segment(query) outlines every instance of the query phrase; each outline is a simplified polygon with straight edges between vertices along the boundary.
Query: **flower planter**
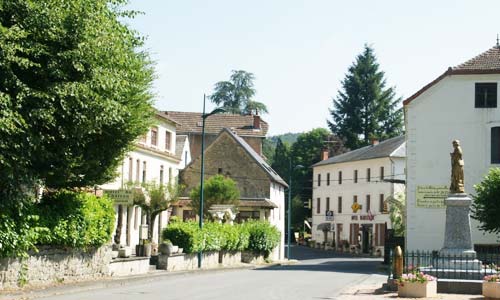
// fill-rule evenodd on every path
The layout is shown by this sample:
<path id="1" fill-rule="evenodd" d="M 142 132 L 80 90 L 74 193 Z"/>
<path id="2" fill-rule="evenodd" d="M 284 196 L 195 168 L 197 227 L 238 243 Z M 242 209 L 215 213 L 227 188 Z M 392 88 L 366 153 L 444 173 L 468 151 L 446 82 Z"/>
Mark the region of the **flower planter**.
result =
<path id="1" fill-rule="evenodd" d="M 500 282 L 483 282 L 482 287 L 482 295 L 487 298 L 494 299 L 500 299 Z"/>
<path id="2" fill-rule="evenodd" d="M 419 282 L 406 282 L 398 284 L 398 297 L 413 298 L 420 298 L 433 297 L 437 296 L 437 281 L 428 281 L 423 283 Z"/>

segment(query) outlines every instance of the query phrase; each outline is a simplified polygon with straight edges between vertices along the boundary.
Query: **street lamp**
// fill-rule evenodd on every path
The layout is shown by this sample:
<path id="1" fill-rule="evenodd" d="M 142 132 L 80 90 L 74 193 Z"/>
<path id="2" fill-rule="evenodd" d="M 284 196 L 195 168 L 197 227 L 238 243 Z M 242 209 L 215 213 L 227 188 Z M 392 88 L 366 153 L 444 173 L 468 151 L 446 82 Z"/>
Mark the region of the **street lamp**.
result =
<path id="1" fill-rule="evenodd" d="M 287 235 L 288 233 L 287 242 L 287 259 L 291 259 L 290 251 L 291 247 L 291 218 L 292 202 L 291 198 L 292 180 L 292 175 L 293 171 L 299 169 L 304 168 L 304 166 L 300 165 L 296 165 L 296 166 L 292 168 L 292 161 L 290 158 L 289 167 L 289 178 L 288 199 L 288 216 Z"/>
<path id="2" fill-rule="evenodd" d="M 205 113 L 205 104 L 206 96 L 204 95 L 203 107 L 202 122 L 202 131 L 201 154 L 201 164 L 200 187 L 200 198 L 199 221 L 199 225 L 200 231 L 203 227 L 203 222 L 204 200 L 204 148 L 205 126 L 205 122 L 208 117 L 212 115 L 225 112 L 224 108 L 217 108 L 213 110 L 213 111 L 209 113 Z M 202 251 L 198 251 L 198 268 L 201 268 L 202 258 Z"/>

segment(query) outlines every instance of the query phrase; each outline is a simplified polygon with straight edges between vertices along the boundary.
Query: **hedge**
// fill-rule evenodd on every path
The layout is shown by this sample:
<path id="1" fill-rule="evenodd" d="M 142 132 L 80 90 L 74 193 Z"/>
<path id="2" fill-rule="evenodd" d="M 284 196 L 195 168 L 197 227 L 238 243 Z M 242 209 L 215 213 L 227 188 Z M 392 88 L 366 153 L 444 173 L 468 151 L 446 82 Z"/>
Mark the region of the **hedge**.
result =
<path id="1" fill-rule="evenodd" d="M 174 244 L 184 249 L 184 252 L 191 253 L 202 251 L 240 251 L 247 250 L 267 254 L 271 252 L 279 243 L 280 238 L 280 234 L 277 228 L 268 222 L 258 221 L 253 221 L 240 224 L 232 225 L 216 223 L 205 223 L 201 231 L 197 222 L 185 222 L 173 223 L 163 230 L 162 237 L 165 240 L 169 240 Z"/>

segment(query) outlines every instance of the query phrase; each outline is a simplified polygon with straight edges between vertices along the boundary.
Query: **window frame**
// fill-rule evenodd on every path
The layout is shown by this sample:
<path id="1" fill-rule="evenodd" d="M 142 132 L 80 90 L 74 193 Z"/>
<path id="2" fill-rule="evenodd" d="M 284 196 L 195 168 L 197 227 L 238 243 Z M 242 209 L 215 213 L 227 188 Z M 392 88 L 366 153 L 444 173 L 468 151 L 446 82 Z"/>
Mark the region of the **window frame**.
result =
<path id="1" fill-rule="evenodd" d="M 474 108 L 495 108 L 497 107 L 498 97 L 498 86 L 497 82 L 476 82 L 475 85 Z M 488 98 L 487 90 L 489 89 L 493 89 L 494 96 L 491 96 L 491 99 Z M 483 93 L 481 93 L 485 91 L 486 89 L 486 96 L 483 100 L 478 97 L 483 96 Z"/>

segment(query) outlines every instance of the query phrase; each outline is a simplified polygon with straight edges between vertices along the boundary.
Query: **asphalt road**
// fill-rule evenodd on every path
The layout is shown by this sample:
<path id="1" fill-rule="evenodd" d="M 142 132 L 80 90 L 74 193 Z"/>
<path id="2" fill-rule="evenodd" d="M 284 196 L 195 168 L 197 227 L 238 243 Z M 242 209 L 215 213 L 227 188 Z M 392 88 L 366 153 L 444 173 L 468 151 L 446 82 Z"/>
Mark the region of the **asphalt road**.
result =
<path id="1" fill-rule="evenodd" d="M 147 282 L 128 282 L 124 285 L 98 289 L 75 293 L 49 297 L 44 299 L 69 300 L 94 300 L 98 299 L 109 300 L 147 300 L 180 299 L 184 300 L 257 299 L 336 299 L 343 289 L 351 287 L 371 277 L 370 274 L 380 272 L 381 260 L 377 259 L 341 256 L 329 252 L 301 247 L 292 247 L 292 257 L 299 260 L 299 263 L 292 265 L 275 266 L 251 270 L 247 269 L 199 272 L 159 277 Z"/>

